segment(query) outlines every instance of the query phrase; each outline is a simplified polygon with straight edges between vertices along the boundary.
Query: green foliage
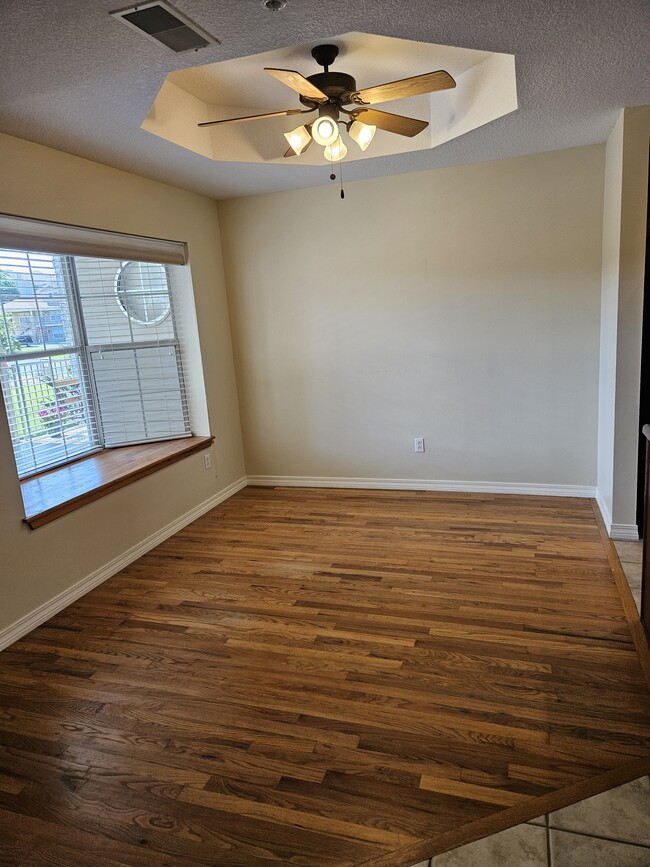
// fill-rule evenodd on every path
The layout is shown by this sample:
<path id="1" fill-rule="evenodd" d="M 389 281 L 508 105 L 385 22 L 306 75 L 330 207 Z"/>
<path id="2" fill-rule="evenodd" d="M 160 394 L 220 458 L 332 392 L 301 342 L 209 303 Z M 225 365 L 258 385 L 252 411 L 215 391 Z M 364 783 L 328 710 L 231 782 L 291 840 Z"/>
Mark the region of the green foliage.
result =
<path id="1" fill-rule="evenodd" d="M 7 321 L 0 320 L 0 353 L 7 354 L 19 352 L 21 348 L 13 333 L 13 324 L 8 318 Z"/>
<path id="2" fill-rule="evenodd" d="M 7 302 L 19 297 L 19 293 L 15 281 L 7 273 L 0 270 L 0 303 Z"/>
<path id="3" fill-rule="evenodd" d="M 0 317 L 0 351 L 4 354 L 19 351 L 20 347 L 14 336 L 13 331 L 12 323 L 9 317 Z M 0 270 L 0 305 L 20 297 L 14 280 L 7 274 Z"/>
<path id="4" fill-rule="evenodd" d="M 54 404 L 55 393 L 53 388 L 48 384 L 30 382 L 23 385 L 22 391 L 15 385 L 9 385 L 8 392 L 9 398 L 8 402 L 11 407 L 12 403 L 19 408 L 23 405 L 23 398 L 28 405 L 45 409 Z M 52 421 L 48 416 L 42 416 L 36 411 L 30 415 L 30 424 L 29 429 L 24 423 L 22 412 L 15 416 L 15 425 L 14 436 L 20 441 L 27 441 L 31 438 L 47 435 Z"/>

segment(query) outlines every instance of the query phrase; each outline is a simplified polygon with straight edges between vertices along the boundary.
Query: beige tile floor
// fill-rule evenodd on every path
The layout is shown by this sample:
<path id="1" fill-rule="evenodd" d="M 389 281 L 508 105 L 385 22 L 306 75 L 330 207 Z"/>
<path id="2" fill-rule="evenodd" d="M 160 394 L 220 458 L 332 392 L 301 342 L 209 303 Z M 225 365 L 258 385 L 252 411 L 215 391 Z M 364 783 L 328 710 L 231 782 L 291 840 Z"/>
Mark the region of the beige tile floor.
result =
<path id="1" fill-rule="evenodd" d="M 634 781 L 535 820 L 509 829 L 422 862 L 414 867 L 650 867 L 650 777 L 644 776 Z"/>
<path id="2" fill-rule="evenodd" d="M 638 541 L 624 541 L 615 543 L 619 558 L 638 608 L 640 611 L 641 581 L 642 555 L 642 542 Z"/>
<path id="3" fill-rule="evenodd" d="M 414 867 L 650 867 L 650 777 L 644 776 L 634 781 L 532 821 L 482 839 L 422 862 Z M 640 608 L 642 542 L 615 542 L 616 548 L 638 608 Z"/>

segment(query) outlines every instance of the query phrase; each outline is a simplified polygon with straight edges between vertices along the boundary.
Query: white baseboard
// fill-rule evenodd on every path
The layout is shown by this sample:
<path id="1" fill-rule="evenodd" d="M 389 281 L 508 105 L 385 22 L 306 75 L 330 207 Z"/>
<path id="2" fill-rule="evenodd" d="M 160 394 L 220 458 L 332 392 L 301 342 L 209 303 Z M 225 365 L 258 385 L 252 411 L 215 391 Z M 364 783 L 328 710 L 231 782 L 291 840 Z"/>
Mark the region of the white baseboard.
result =
<path id="1" fill-rule="evenodd" d="M 600 491 L 597 491 L 596 500 L 608 534 L 611 539 L 612 525 L 612 521 L 610 512 L 606 503 L 602 496 Z"/>
<path id="2" fill-rule="evenodd" d="M 238 480 L 137 544 L 36 609 L 18 620 L 0 632 L 0 650 L 5 648 L 66 607 L 186 526 L 248 485 L 245 476 Z"/>
<path id="3" fill-rule="evenodd" d="M 249 476 L 247 480 L 249 485 L 288 487 L 351 488 L 360 489 L 415 490 L 428 491 L 478 493 L 517 494 L 589 498 L 596 498 L 597 488 L 590 486 L 557 485 L 549 484 L 492 482 L 474 482 L 439 480 L 400 479 L 294 476 Z"/>
<path id="4" fill-rule="evenodd" d="M 612 524 L 609 532 L 611 540 L 624 541 L 639 541 L 639 536 L 637 524 Z"/>
<path id="5" fill-rule="evenodd" d="M 617 524 L 612 522 L 612 518 L 609 510 L 599 490 L 596 497 L 597 503 L 601 513 L 608 534 L 612 540 L 621 541 L 639 541 L 639 536 L 637 524 Z"/>

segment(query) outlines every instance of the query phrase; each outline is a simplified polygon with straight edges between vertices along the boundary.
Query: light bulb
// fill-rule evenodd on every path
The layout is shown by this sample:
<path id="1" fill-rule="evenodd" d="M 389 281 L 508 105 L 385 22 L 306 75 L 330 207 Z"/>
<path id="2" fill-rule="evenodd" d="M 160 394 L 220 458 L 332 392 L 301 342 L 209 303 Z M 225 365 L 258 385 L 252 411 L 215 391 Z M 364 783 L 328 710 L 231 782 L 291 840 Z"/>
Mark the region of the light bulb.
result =
<path id="1" fill-rule="evenodd" d="M 332 144 L 338 138 L 338 126 L 335 120 L 327 115 L 323 115 L 316 119 L 312 125 L 312 136 L 317 143 L 324 146 Z"/>
<path id="2" fill-rule="evenodd" d="M 377 127 L 373 125 L 369 125 L 356 120 L 351 125 L 349 131 L 350 136 L 358 145 L 362 151 L 365 151 L 373 139 L 376 131 Z"/>
<path id="3" fill-rule="evenodd" d="M 347 148 L 340 136 L 331 144 L 325 147 L 324 154 L 326 158 L 332 162 L 341 160 L 347 155 Z"/>
<path id="4" fill-rule="evenodd" d="M 298 156 L 311 141 L 311 135 L 305 126 L 300 126 L 295 129 L 285 134 L 284 135 L 289 144 L 290 147 Z"/>

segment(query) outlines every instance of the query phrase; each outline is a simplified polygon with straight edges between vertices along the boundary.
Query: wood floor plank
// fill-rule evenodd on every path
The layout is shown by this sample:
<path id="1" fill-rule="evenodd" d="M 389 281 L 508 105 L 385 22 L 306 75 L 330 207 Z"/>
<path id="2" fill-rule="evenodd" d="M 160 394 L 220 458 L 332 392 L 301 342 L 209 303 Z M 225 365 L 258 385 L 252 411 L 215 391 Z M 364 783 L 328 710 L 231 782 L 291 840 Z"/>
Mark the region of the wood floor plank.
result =
<path id="1" fill-rule="evenodd" d="M 650 771 L 650 693 L 639 653 L 645 653 L 609 542 L 590 500 L 507 495 L 248 487 L 177 534 L 0 654 L 0 862 L 4 866 L 175 867 L 188 864 L 245 867 L 290 863 L 304 867 L 401 867 L 577 800 Z"/>

